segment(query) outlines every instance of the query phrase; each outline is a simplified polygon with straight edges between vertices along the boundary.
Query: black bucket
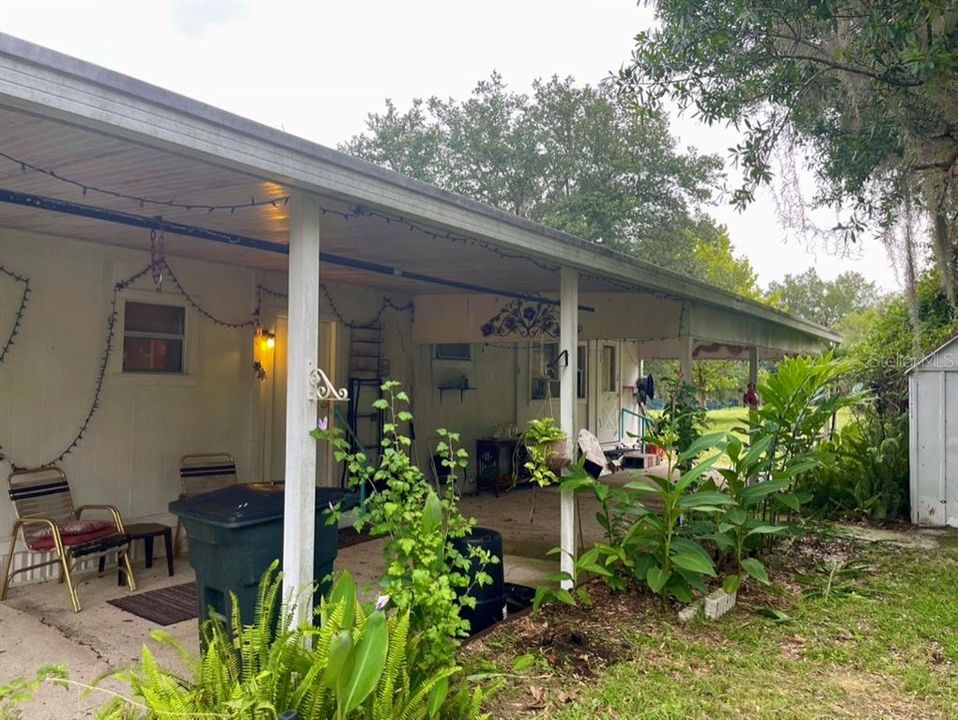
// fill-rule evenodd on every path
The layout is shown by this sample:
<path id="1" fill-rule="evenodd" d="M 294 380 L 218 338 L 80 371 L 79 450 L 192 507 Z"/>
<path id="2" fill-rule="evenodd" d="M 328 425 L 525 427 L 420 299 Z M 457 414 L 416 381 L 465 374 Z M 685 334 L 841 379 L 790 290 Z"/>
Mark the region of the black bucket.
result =
<path id="1" fill-rule="evenodd" d="M 462 608 L 461 616 L 470 622 L 471 634 L 477 633 L 503 619 L 505 614 L 504 579 L 503 566 L 502 537 L 500 533 L 492 529 L 475 527 L 469 535 L 453 541 L 453 545 L 464 557 L 468 557 L 470 547 L 477 547 L 487 551 L 494 557 L 498 559 L 498 563 L 486 566 L 484 570 L 492 579 L 491 583 L 480 586 L 475 581 L 475 576 L 479 570 L 475 561 L 471 564 L 469 574 L 471 589 L 468 594 L 476 599 L 476 608 Z"/>
<path id="2" fill-rule="evenodd" d="M 507 609 L 508 615 L 513 615 L 529 608 L 533 605 L 536 589 L 527 586 L 511 583 L 504 583 L 504 597 Z"/>

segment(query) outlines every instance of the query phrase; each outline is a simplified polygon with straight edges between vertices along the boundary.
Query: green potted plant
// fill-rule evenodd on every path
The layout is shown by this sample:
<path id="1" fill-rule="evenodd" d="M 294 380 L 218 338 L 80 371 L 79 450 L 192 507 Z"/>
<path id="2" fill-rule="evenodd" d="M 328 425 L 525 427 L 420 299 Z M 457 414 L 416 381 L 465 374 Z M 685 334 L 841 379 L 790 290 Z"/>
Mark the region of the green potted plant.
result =
<path id="1" fill-rule="evenodd" d="M 523 441 L 528 453 L 528 459 L 524 466 L 531 472 L 534 481 L 542 487 L 558 481 L 558 475 L 570 462 L 566 446 L 567 436 L 555 423 L 551 416 L 530 420 L 528 429 L 524 432 Z"/>

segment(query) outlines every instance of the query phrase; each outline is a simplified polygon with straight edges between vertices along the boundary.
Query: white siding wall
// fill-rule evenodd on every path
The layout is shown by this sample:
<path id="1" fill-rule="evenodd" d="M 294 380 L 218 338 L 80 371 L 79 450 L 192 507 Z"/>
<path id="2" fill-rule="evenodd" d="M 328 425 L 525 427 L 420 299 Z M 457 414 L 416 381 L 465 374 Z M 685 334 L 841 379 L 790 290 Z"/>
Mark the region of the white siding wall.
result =
<path id="1" fill-rule="evenodd" d="M 470 458 L 467 487 L 472 487 L 475 471 L 475 439 L 491 436 L 496 422 L 504 429 L 508 424 L 517 422 L 517 387 L 520 408 L 525 408 L 528 403 L 528 354 L 506 344 L 472 345 L 472 360 L 467 362 L 454 362 L 435 359 L 434 344 L 417 345 L 416 387 L 413 397 L 415 402 L 417 441 L 420 462 L 425 465 L 433 453 L 438 439 L 435 429 L 444 428 L 461 434 L 461 446 L 468 451 Z M 460 375 L 468 376 L 470 386 L 478 389 L 463 393 L 461 402 L 458 391 L 445 391 L 440 399 L 439 385 Z M 558 413 L 558 397 L 553 402 Z"/>
<path id="2" fill-rule="evenodd" d="M 178 492 L 178 458 L 189 452 L 224 451 L 235 455 L 241 476 L 248 471 L 257 452 L 252 424 L 256 384 L 252 372 L 252 331 L 221 328 L 191 313 L 190 376 L 183 378 L 133 377 L 119 373 L 123 341 L 118 333 L 99 408 L 84 440 L 61 464 L 70 479 L 76 503 L 105 502 L 116 504 L 127 519 L 164 513 Z M 16 463 L 31 465 L 49 460 L 63 449 L 76 431 L 92 399 L 94 381 L 104 343 L 112 285 L 146 266 L 148 253 L 0 229 L 0 263 L 30 278 L 32 292 L 18 340 L 0 370 L 0 445 Z M 173 258 L 169 262 L 188 291 L 214 314 L 225 319 L 242 320 L 250 317 L 256 280 L 253 270 Z M 0 461 L 0 481 L 4 489 L 0 502 L 0 557 L 6 554 L 13 513 L 5 491 L 9 464 Z M 0 279 L 0 335 L 5 336 L 13 313 L 9 283 Z M 153 295 L 151 278 L 145 277 L 134 286 Z M 162 289 L 168 298 L 178 297 L 168 278 Z"/>

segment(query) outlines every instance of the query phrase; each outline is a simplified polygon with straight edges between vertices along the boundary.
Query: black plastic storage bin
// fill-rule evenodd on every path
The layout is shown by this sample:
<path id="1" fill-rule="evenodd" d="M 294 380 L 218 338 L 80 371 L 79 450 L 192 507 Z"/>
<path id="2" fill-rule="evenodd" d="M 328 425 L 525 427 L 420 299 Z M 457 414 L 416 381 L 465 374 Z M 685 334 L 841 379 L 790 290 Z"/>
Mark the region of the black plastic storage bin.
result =
<path id="1" fill-rule="evenodd" d="M 468 574 L 472 588 L 469 594 L 476 599 L 476 609 L 463 608 L 460 615 L 470 622 L 471 634 L 475 634 L 504 619 L 505 615 L 504 577 L 502 539 L 500 532 L 488 528 L 474 527 L 469 535 L 452 541 L 453 546 L 464 556 L 468 558 L 469 546 L 476 547 L 489 551 L 493 557 L 498 558 L 498 563 L 486 566 L 484 571 L 492 577 L 492 582 L 481 587 L 475 581 L 475 577 L 479 570 L 477 563 L 473 561 Z"/>
<path id="2" fill-rule="evenodd" d="M 253 623 L 260 579 L 271 563 L 283 559 L 284 484 L 255 483 L 236 485 L 170 503 L 169 510 L 180 519 L 188 534 L 190 563 L 195 570 L 200 621 L 207 619 L 211 610 L 222 617 L 230 617 L 230 591 L 236 595 L 243 624 Z M 341 503 L 345 511 L 357 504 L 356 494 L 339 489 L 317 488 L 315 506 L 314 580 L 321 585 L 317 600 L 329 588 L 321 584 L 331 572 L 338 550 L 338 531 L 336 525 L 326 525 L 329 504 Z"/>

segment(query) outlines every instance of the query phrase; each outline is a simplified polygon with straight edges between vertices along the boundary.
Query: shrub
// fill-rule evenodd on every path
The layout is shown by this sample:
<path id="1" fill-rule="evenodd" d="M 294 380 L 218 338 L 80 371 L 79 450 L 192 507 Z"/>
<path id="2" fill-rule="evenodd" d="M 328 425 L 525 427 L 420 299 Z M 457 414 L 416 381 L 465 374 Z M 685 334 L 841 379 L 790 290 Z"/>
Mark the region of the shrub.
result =
<path id="1" fill-rule="evenodd" d="M 65 665 L 45 665 L 38 670 L 33 678 L 27 678 L 19 677 L 0 684 L 0 720 L 20 720 L 23 716 L 19 705 L 32 699 L 43 683 L 49 680 L 66 688 L 67 676 Z"/>
<path id="2" fill-rule="evenodd" d="M 631 577 L 656 594 L 689 603 L 694 591 L 707 592 L 706 580 L 719 575 L 713 557 L 732 568 L 723 585 L 729 593 L 738 589 L 746 576 L 766 584 L 770 578 L 759 556 L 776 535 L 800 532 L 801 508 L 812 496 L 802 489 L 803 480 L 831 464 L 832 455 L 824 444 L 823 431 L 837 410 L 860 402 L 860 395 L 839 392 L 839 381 L 848 365 L 828 354 L 817 358 L 787 358 L 759 389 L 766 404 L 755 413 L 754 427 L 741 430 L 749 435 L 747 443 L 730 433 L 713 433 L 688 442 L 681 415 L 672 415 L 656 423 L 657 432 L 646 439 L 665 449 L 668 460 L 665 478 L 649 474 L 620 488 L 611 488 L 587 475 L 579 464 L 562 486 L 565 490 L 593 492 L 601 507 L 596 517 L 607 537 L 577 559 L 576 570 L 599 574 L 614 589 L 623 590 Z M 573 594 L 544 587 L 536 599 L 575 602 Z M 559 573 L 552 580 L 569 580 L 569 576 Z M 684 470 L 673 483 L 675 468 Z"/>
<path id="3" fill-rule="evenodd" d="M 823 447 L 835 458 L 832 464 L 808 475 L 802 487 L 813 495 L 812 506 L 825 512 L 863 516 L 878 520 L 908 517 L 909 475 L 908 415 L 894 415 L 884 418 L 878 415 L 873 405 L 867 405 Z"/>
<path id="4" fill-rule="evenodd" d="M 407 611 L 388 618 L 382 609 L 366 609 L 357 601 L 355 585 L 348 573 L 341 573 L 319 611 L 320 627 L 309 624 L 291 629 L 292 613 L 276 608 L 282 585 L 276 562 L 263 576 L 253 625 L 242 625 L 234 597 L 230 630 L 216 617 L 205 622 L 201 630 L 206 646 L 201 658 L 195 657 L 166 632 L 153 631 L 153 639 L 176 650 L 185 670 L 178 674 L 160 667 L 153 653 L 144 645 L 139 666 L 104 676 L 124 680 L 131 688 L 131 698 L 114 697 L 96 715 L 102 720 L 150 720 L 173 717 L 219 717 L 234 720 L 271 720 L 293 711 L 299 720 L 425 720 L 437 717 L 446 698 L 451 677 L 460 671 L 451 665 L 429 675 L 416 675 L 408 662 L 407 643 L 411 620 Z M 278 632 L 273 630 L 277 612 L 281 618 Z"/>
<path id="5" fill-rule="evenodd" d="M 678 378 L 663 378 L 662 383 L 667 400 L 660 417 L 653 422 L 652 434 L 669 441 L 668 447 L 678 454 L 682 454 L 698 440 L 706 423 L 707 412 L 697 395 L 696 387 Z M 679 466 L 680 470 L 688 470 L 691 466 L 693 458 L 681 460 Z"/>
<path id="6" fill-rule="evenodd" d="M 470 596 L 470 568 L 477 568 L 473 580 L 481 585 L 492 581 L 483 568 L 498 560 L 482 549 L 471 547 L 468 556 L 462 556 L 452 541 L 465 536 L 476 523 L 460 514 L 456 489 L 457 473 L 469 463 L 466 451 L 457 447 L 459 434 L 440 429 L 437 450 L 448 473 L 441 496 L 434 490 L 428 478 L 410 457 L 411 439 L 400 429 L 414 418 L 408 410 L 409 398 L 396 381 L 387 381 L 381 386 L 385 397 L 374 402 L 374 408 L 387 414 L 378 462 L 372 466 L 364 453 L 348 453 L 348 444 L 337 431 L 314 431 L 314 436 L 333 442 L 337 461 L 346 463 L 350 485 L 371 487 L 363 513 L 356 523 L 357 530 L 368 527 L 372 535 L 389 538 L 384 547 L 385 573 L 379 584 L 397 610 L 410 615 L 410 660 L 423 673 L 454 664 L 454 655 L 462 637 L 468 636 L 469 624 L 460 615 L 461 607 L 475 607 L 475 598 Z"/>

